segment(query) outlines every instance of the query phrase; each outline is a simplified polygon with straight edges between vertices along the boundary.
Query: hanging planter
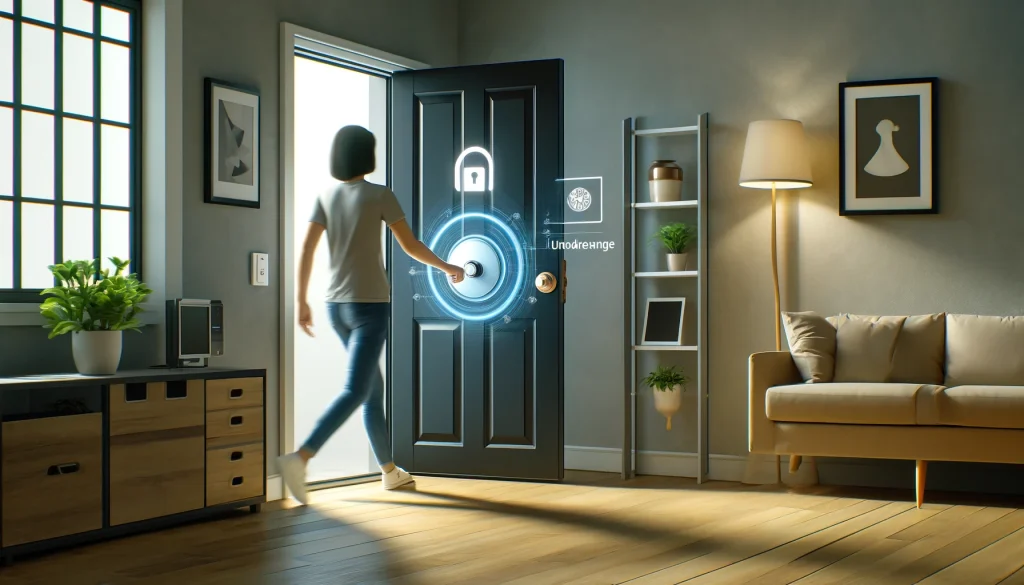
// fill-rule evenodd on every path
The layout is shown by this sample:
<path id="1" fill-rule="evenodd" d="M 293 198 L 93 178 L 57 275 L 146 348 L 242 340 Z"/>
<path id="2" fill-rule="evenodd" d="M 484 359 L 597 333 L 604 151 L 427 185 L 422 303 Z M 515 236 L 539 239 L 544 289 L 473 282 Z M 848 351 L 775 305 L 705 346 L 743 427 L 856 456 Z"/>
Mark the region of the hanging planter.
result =
<path id="1" fill-rule="evenodd" d="M 682 394 L 685 390 L 685 386 L 688 380 L 681 372 L 677 372 L 675 366 L 668 367 L 659 366 L 644 379 L 643 383 L 651 388 L 653 393 L 655 409 L 666 418 L 666 430 L 672 430 L 672 416 L 680 410 Z"/>

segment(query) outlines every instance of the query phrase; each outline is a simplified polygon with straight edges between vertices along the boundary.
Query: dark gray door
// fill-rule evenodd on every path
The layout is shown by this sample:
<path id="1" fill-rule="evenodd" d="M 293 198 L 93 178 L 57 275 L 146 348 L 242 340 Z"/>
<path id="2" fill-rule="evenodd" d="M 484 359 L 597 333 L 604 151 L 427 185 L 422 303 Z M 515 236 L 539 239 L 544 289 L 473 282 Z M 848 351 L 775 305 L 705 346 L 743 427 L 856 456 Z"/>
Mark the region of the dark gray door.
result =
<path id="1" fill-rule="evenodd" d="M 398 247 L 392 250 L 393 323 L 391 348 L 392 426 L 396 463 L 415 473 L 553 480 L 563 478 L 563 374 L 562 369 L 564 268 L 560 251 L 550 250 L 545 236 L 563 220 L 562 60 L 543 61 L 414 71 L 396 74 L 393 81 L 392 150 L 393 186 L 414 232 L 443 259 L 467 267 L 467 279 L 459 285 L 451 285 L 442 273 L 410 260 Z M 547 272 L 554 290 L 536 283 Z"/>

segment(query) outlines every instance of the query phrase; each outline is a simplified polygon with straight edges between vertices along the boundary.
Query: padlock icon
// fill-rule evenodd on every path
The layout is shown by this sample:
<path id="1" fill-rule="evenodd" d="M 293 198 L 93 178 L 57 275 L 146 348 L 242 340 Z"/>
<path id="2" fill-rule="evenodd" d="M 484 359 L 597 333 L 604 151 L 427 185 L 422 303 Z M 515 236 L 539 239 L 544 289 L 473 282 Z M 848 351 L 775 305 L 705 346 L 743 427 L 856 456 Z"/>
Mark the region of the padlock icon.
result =
<path id="1" fill-rule="evenodd" d="M 489 152 L 483 148 L 474 146 L 468 148 L 462 152 L 455 163 L 454 174 L 455 190 L 461 192 L 477 192 L 494 191 L 494 167 L 493 160 Z M 487 167 L 473 166 L 463 166 L 467 155 L 477 153 L 484 155 L 487 163 Z"/>

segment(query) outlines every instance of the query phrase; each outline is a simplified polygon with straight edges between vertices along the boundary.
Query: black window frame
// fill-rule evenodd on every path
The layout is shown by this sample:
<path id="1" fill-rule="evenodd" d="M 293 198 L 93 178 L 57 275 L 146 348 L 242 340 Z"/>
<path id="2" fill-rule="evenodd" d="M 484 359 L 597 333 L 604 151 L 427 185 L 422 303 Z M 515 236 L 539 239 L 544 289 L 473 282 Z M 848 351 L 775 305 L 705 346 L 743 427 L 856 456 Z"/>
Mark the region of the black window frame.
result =
<path id="1" fill-rule="evenodd" d="M 13 189 L 12 194 L 0 193 L 0 201 L 12 201 L 13 214 L 12 253 L 13 288 L 0 289 L 0 303 L 40 303 L 42 289 L 20 288 L 22 239 L 21 206 L 22 202 L 52 204 L 54 221 L 54 263 L 87 258 L 63 258 L 63 207 L 68 206 L 92 209 L 93 215 L 93 258 L 105 258 L 102 248 L 101 210 L 129 211 L 129 243 L 131 271 L 142 277 L 142 183 L 141 170 L 142 74 L 142 25 L 141 18 L 142 0 L 86 0 L 93 4 L 93 33 L 63 27 L 63 0 L 54 0 L 54 24 L 22 16 L 23 0 L 13 0 L 13 14 L 0 13 L 0 18 L 13 20 L 13 102 L 0 100 L 0 107 L 11 108 L 13 117 L 12 153 Z M 53 116 L 54 132 L 54 196 L 52 200 L 23 197 L 21 193 L 21 115 L 24 110 Z M 22 22 L 54 30 L 54 101 L 53 110 L 21 104 Z M 93 199 L 91 203 L 67 202 L 63 201 L 63 122 L 65 118 L 91 122 L 93 126 Z M 64 32 L 91 40 L 93 53 L 93 111 L 91 116 L 63 112 L 63 38 Z M 130 130 L 129 153 L 129 204 L 127 208 L 102 204 L 101 181 L 101 136 L 103 124 Z M 104 42 L 129 48 L 129 66 L 130 114 L 128 123 L 102 119 L 101 79 L 102 71 L 101 50 Z M 104 5 L 130 13 L 130 41 L 124 41 L 103 36 L 101 12 Z"/>

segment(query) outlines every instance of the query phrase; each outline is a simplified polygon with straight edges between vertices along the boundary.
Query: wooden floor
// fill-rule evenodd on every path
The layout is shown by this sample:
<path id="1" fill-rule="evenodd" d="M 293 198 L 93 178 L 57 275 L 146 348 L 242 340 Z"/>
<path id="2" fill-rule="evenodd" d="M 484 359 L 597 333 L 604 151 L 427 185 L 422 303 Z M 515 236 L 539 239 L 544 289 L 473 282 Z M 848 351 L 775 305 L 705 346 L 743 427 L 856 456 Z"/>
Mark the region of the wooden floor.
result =
<path id="1" fill-rule="evenodd" d="M 912 492 L 865 492 L 820 488 L 796 492 L 773 487 L 752 487 L 729 483 L 694 484 L 692 480 L 646 477 L 623 483 L 609 475 L 577 474 L 561 485 L 421 478 L 415 491 L 384 492 L 375 484 L 315 492 L 308 508 L 280 501 L 267 505 L 261 514 L 240 513 L 221 519 L 21 560 L 0 570 L 0 584 L 163 584 L 186 585 L 229 584 L 499 584 L 543 585 L 582 584 L 831 584 L 1024 585 L 1024 511 L 1014 507 L 1021 501 L 928 503 L 919 511 L 910 501 Z"/>

